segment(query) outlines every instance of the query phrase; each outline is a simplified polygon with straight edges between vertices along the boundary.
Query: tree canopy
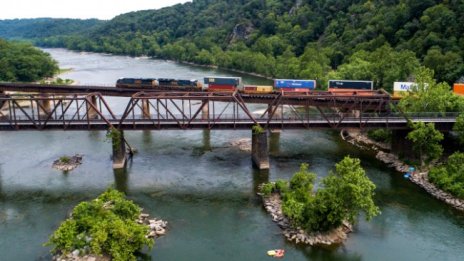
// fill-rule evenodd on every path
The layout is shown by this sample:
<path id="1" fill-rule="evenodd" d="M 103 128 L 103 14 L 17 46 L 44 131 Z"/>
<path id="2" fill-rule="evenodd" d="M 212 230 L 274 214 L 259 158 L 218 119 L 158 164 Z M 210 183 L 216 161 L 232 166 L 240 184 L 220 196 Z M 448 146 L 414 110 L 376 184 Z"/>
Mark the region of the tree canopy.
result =
<path id="1" fill-rule="evenodd" d="M 43 32 L 37 43 L 44 46 L 65 47 L 70 49 L 133 55 L 148 55 L 156 57 L 195 62 L 201 64 L 214 64 L 221 67 L 243 70 L 280 78 L 312 78 L 318 80 L 319 86 L 325 86 L 327 77 L 336 77 L 375 81 L 375 87 L 390 90 L 392 81 L 405 81 L 409 79 L 414 68 L 420 64 L 435 71 L 438 82 L 446 81 L 450 85 L 464 75 L 464 32 L 463 1 L 415 0 L 365 0 L 347 1 L 319 0 L 315 1 L 303 0 L 238 0 L 234 1 L 218 0 L 194 0 L 190 2 L 156 10 L 139 11 L 120 15 L 109 21 L 97 23 L 86 30 L 64 35 L 60 33 L 50 35 Z"/>
<path id="2" fill-rule="evenodd" d="M 320 188 L 314 192 L 314 183 L 316 179 L 316 175 L 308 171 L 308 165 L 303 164 L 298 172 L 287 182 L 281 180 L 276 182 L 275 184 L 269 183 L 263 187 L 263 193 L 268 194 L 274 191 L 278 191 L 282 196 L 282 208 L 283 212 L 292 222 L 295 226 L 299 226 L 311 231 L 327 231 L 331 229 L 339 227 L 345 221 L 352 223 L 356 222 L 358 216 L 362 211 L 365 215 L 365 219 L 369 220 L 380 213 L 379 209 L 375 204 L 373 200 L 375 185 L 369 180 L 360 164 L 360 160 L 351 158 L 348 156 L 335 165 L 335 171 L 331 171 L 328 176 L 322 179 Z"/>
<path id="3" fill-rule="evenodd" d="M 440 158 L 443 152 L 443 149 L 440 143 L 444 138 L 444 135 L 436 129 L 433 123 L 416 122 L 418 123 L 412 123 L 412 131 L 407 135 L 407 139 L 411 140 L 413 144 L 414 153 L 415 152 L 419 158 L 421 162 L 421 167 L 433 160 Z"/>
<path id="4" fill-rule="evenodd" d="M 31 44 L 14 42 L 10 42 L 0 39 L 0 81 L 22 81 L 27 82 L 36 81 L 46 77 L 51 77 L 59 69 L 56 61 L 52 59 L 50 55 L 32 46 Z"/>

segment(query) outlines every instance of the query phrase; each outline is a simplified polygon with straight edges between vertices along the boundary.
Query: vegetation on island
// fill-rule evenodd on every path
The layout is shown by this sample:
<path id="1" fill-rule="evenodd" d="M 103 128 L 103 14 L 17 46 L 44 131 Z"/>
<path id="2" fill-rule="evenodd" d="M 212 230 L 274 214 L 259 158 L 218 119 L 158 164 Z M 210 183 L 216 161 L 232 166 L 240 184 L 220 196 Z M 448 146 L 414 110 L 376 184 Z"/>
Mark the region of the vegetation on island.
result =
<path id="1" fill-rule="evenodd" d="M 458 152 L 454 152 L 443 165 L 432 168 L 428 174 L 429 180 L 440 188 L 446 191 L 459 198 L 464 199 L 464 153 Z"/>
<path id="2" fill-rule="evenodd" d="M 80 255 L 85 255 L 110 256 L 113 260 L 118 261 L 137 260 L 134 254 L 145 246 L 152 247 L 155 240 L 146 237 L 148 229 L 147 225 L 139 224 L 135 221 L 141 215 L 141 208 L 131 201 L 126 199 L 122 193 L 110 188 L 94 200 L 82 202 L 75 207 L 72 212 L 70 218 L 63 222 L 50 238 L 46 245 L 53 246 L 52 253 L 65 255 L 75 250 L 79 250 Z"/>
<path id="3" fill-rule="evenodd" d="M 15 82 L 15 81 L 30 82 L 40 80 L 46 77 L 52 77 L 58 70 L 58 66 L 56 61 L 52 59 L 50 55 L 38 49 L 27 43 L 14 42 L 10 42 L 0 39 L 0 81 L 4 81 Z"/>
<path id="4" fill-rule="evenodd" d="M 144 55 L 161 58 L 213 65 L 257 73 L 276 78 L 304 78 L 317 79 L 319 86 L 326 86 L 328 78 L 338 78 L 374 80 L 376 88 L 383 88 L 391 92 L 393 81 L 407 81 L 417 66 L 422 65 L 435 71 L 439 82 L 454 83 L 464 75 L 464 26 L 464 18 L 461 14 L 464 9 L 464 1 L 412 0 L 375 1 L 367 0 L 352 1 L 262 0 L 231 1 L 219 0 L 195 0 L 190 2 L 156 10 L 139 11 L 120 15 L 109 21 L 99 22 L 85 30 L 63 35 L 43 33 L 26 37 L 38 39 L 36 43 L 42 46 L 65 47 L 74 50 L 101 52 L 139 56 Z M 59 24 L 65 21 L 55 21 Z"/>
<path id="5" fill-rule="evenodd" d="M 294 226 L 303 228 L 309 232 L 318 231 L 327 231 L 340 227 L 344 221 L 351 223 L 355 223 L 359 214 L 363 212 L 367 221 L 380 213 L 379 209 L 375 204 L 373 200 L 375 185 L 369 180 L 360 164 L 360 160 L 348 156 L 335 165 L 335 171 L 331 171 L 328 176 L 322 179 L 320 188 L 315 191 L 314 186 L 316 179 L 316 174 L 309 172 L 307 164 L 302 164 L 299 171 L 292 177 L 290 181 L 279 180 L 274 183 L 270 183 L 264 184 L 261 191 L 266 197 L 273 193 L 280 193 L 282 200 L 282 210 L 285 216 L 289 218 Z"/>

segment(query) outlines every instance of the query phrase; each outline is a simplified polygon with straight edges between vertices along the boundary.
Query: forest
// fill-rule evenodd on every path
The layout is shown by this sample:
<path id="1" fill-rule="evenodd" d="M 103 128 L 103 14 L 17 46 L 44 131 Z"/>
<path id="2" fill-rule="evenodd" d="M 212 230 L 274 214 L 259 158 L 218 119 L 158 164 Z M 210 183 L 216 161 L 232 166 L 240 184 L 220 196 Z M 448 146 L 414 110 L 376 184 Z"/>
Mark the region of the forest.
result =
<path id="1" fill-rule="evenodd" d="M 28 43 L 10 42 L 0 39 L 0 81 L 5 81 L 14 82 L 16 81 L 29 82 L 41 80 L 46 77 L 51 77 L 59 70 L 57 62 L 52 59 L 50 55 L 36 48 Z"/>
<path id="2" fill-rule="evenodd" d="M 438 81 L 457 82 L 464 74 L 463 54 L 464 50 L 464 17 L 460 15 L 464 10 L 464 2 L 457 0 L 444 1 L 426 0 L 356 0 L 348 1 L 314 0 L 196 0 L 157 10 L 148 10 L 124 14 L 89 30 L 84 34 L 68 36 L 55 36 L 42 39 L 36 43 L 43 46 L 65 47 L 70 49 L 133 55 L 146 55 L 160 58 L 193 62 L 241 70 L 278 78 L 316 78 L 321 86 L 329 78 L 373 79 L 376 87 L 391 90 L 392 82 L 410 80 L 411 74 L 417 66 L 423 65 L 434 70 Z"/>
<path id="3" fill-rule="evenodd" d="M 109 21 L 100 21 L 86 30 L 75 33 L 47 35 L 44 30 L 42 37 L 34 36 L 36 45 L 50 47 L 64 47 L 77 50 L 152 57 L 210 65 L 256 73 L 275 78 L 303 78 L 316 79 L 322 88 L 329 78 L 373 80 L 376 87 L 391 91 L 393 81 L 412 81 L 412 73 L 418 66 L 422 65 L 434 70 L 437 81 L 450 83 L 463 80 L 464 30 L 464 2 L 459 0 L 438 1 L 434 0 L 245 0 L 194 0 L 187 3 L 155 10 L 138 11 L 120 15 Z"/>

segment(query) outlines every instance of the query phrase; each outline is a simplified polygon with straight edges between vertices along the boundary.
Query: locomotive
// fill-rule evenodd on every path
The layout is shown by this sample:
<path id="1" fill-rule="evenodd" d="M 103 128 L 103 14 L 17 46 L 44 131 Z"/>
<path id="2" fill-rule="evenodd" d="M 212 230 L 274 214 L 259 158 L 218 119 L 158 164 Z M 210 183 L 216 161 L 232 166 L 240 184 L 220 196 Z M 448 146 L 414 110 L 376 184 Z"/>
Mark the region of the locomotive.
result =
<path id="1" fill-rule="evenodd" d="M 169 89 L 190 90 L 201 90 L 203 86 L 202 83 L 197 80 L 184 80 L 165 78 L 121 78 L 117 80 L 116 85 L 117 88 L 126 88 L 149 89 Z"/>

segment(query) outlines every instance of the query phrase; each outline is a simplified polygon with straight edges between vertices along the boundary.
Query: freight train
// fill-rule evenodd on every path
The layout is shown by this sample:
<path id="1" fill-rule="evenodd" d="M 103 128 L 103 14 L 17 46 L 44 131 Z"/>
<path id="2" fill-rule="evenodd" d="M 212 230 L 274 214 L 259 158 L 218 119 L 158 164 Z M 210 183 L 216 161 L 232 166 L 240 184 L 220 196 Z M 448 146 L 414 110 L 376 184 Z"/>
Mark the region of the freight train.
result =
<path id="1" fill-rule="evenodd" d="M 316 80 L 310 80 L 280 79 L 275 79 L 273 85 L 251 85 L 243 84 L 241 77 L 224 77 L 210 76 L 204 78 L 204 84 L 197 80 L 184 80 L 165 78 L 122 78 L 116 81 L 116 87 L 121 88 L 153 89 L 170 90 L 206 91 L 213 92 L 230 92 L 237 91 L 250 94 L 261 94 L 281 92 L 307 92 L 316 90 Z M 373 81 L 348 80 L 328 80 L 328 92 L 336 94 L 342 94 L 355 93 L 358 95 L 370 95 L 369 91 L 373 90 Z M 410 82 L 395 82 L 392 97 L 395 99 L 399 99 L 412 90 L 416 83 Z M 458 95 L 464 95 L 464 83 L 456 83 L 453 87 L 453 92 Z"/>

